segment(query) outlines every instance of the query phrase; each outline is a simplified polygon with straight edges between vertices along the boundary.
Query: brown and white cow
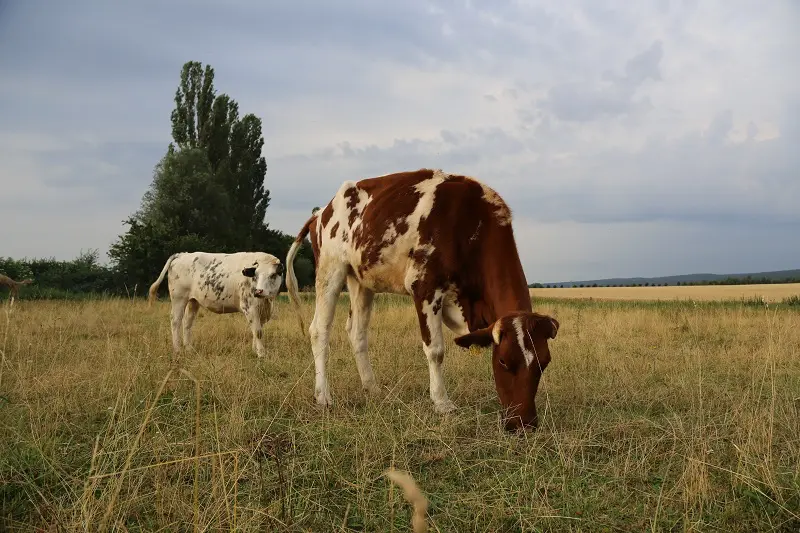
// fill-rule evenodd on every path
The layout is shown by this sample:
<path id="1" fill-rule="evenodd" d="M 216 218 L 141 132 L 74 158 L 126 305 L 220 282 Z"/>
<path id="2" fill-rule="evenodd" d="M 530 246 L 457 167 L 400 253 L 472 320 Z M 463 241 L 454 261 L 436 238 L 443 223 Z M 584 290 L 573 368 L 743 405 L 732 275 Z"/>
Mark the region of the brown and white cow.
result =
<path id="1" fill-rule="evenodd" d="M 201 306 L 217 314 L 242 312 L 249 323 L 252 333 L 252 346 L 258 357 L 263 357 L 266 352 L 263 341 L 262 326 L 271 318 L 274 297 L 279 293 L 284 268 L 279 259 L 270 254 L 261 252 L 241 252 L 228 254 L 203 252 L 175 253 L 168 258 L 158 278 L 149 288 L 149 302 L 154 301 L 159 286 L 167 274 L 171 304 L 171 319 L 173 349 L 176 354 L 181 350 L 180 333 L 182 324 L 184 347 L 191 347 L 191 328 Z"/>
<path id="2" fill-rule="evenodd" d="M 287 255 L 287 287 L 304 329 L 293 262 L 302 241 L 309 234 L 316 262 L 316 303 L 314 317 L 309 328 L 316 368 L 315 397 L 318 404 L 332 404 L 326 369 L 330 334 L 337 297 L 347 282 L 351 305 L 346 326 L 363 387 L 370 393 L 378 389 L 367 353 L 367 332 L 374 292 L 411 294 L 417 312 L 425 356 L 429 365 L 430 395 L 437 412 L 446 413 L 456 408 L 446 392 L 442 370 L 444 349 L 442 323 L 459 336 L 454 340 L 458 346 L 493 346 L 492 366 L 498 398 L 506 411 L 506 429 L 538 426 L 535 398 L 541 376 L 550 361 L 548 339 L 555 338 L 560 323 L 549 316 L 533 313 L 528 287 L 515 244 L 510 209 L 495 191 L 471 177 L 447 174 L 439 170 L 424 169 L 343 183 L 332 200 L 306 222 Z"/>

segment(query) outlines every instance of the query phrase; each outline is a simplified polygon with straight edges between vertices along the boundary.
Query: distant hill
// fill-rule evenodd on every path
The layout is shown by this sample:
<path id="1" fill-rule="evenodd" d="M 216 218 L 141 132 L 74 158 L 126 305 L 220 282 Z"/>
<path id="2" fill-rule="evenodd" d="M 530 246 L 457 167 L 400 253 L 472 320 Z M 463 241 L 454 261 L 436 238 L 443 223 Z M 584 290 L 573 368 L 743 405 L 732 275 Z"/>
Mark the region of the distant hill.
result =
<path id="1" fill-rule="evenodd" d="M 740 274 L 722 274 L 700 273 L 670 276 L 654 277 L 613 278 L 592 280 L 556 282 L 540 282 L 529 285 L 544 286 L 572 287 L 579 286 L 609 286 L 654 285 L 715 284 L 728 281 L 733 284 L 734 280 L 739 283 L 748 282 L 754 283 L 773 282 L 800 282 L 800 269 L 787 270 Z"/>

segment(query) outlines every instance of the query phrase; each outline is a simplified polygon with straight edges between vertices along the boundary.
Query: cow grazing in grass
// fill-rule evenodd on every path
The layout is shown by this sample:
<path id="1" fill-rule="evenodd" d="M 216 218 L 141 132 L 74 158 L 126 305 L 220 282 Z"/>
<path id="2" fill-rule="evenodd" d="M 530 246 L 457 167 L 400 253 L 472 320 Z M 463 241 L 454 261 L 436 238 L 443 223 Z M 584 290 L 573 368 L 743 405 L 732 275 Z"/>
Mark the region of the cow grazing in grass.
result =
<path id="1" fill-rule="evenodd" d="M 283 267 L 279 259 L 270 254 L 260 252 L 218 253 L 195 252 L 175 254 L 169 257 L 158 278 L 149 289 L 149 299 L 151 303 L 155 299 L 159 285 L 167 274 L 171 304 L 171 318 L 173 349 L 176 353 L 180 351 L 180 329 L 183 324 L 183 342 L 185 347 L 191 347 L 191 328 L 201 306 L 217 314 L 237 312 L 241 311 L 249 323 L 253 337 L 252 346 L 258 357 L 263 357 L 266 352 L 263 341 L 262 326 L 271 318 L 273 301 L 281 286 Z"/>
<path id="2" fill-rule="evenodd" d="M 9 287 L 9 300 L 14 299 L 18 299 L 19 288 L 23 286 L 32 284 L 34 280 L 30 279 L 25 279 L 20 281 L 16 281 L 9 277 L 3 274 L 0 274 L 0 287 Z"/>
<path id="3" fill-rule="evenodd" d="M 423 350 L 429 366 L 430 395 L 437 412 L 448 412 L 455 408 L 447 393 L 442 372 L 444 348 L 442 323 L 457 335 L 456 344 L 465 348 L 473 345 L 493 347 L 492 366 L 496 390 L 506 413 L 504 418 L 506 429 L 538 426 L 535 398 L 541 376 L 550 361 L 548 340 L 555 338 L 560 324 L 553 318 L 533 312 L 528 287 L 515 244 L 509 208 L 496 192 L 473 178 L 424 169 L 343 183 L 332 200 L 306 222 L 287 255 L 287 287 L 304 329 L 293 262 L 304 237 L 309 234 L 316 262 L 316 301 L 314 317 L 309 328 L 316 368 L 315 399 L 320 405 L 332 404 L 326 371 L 330 335 L 337 297 L 346 282 L 350 298 L 350 314 L 346 326 L 363 387 L 370 393 L 378 389 L 367 353 L 367 333 L 374 293 L 384 292 L 412 295 L 419 322 Z"/>

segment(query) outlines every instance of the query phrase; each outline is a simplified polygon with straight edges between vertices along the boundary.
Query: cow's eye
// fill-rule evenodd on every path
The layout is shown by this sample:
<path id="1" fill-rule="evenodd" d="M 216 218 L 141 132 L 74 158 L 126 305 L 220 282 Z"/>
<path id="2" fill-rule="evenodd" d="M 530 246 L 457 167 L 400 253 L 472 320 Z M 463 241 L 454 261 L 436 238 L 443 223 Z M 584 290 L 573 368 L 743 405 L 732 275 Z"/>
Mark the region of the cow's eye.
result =
<path id="1" fill-rule="evenodd" d="M 508 368 L 507 364 L 506 364 L 504 359 L 503 358 L 499 358 L 499 361 L 498 361 L 501 366 L 507 370 Z"/>

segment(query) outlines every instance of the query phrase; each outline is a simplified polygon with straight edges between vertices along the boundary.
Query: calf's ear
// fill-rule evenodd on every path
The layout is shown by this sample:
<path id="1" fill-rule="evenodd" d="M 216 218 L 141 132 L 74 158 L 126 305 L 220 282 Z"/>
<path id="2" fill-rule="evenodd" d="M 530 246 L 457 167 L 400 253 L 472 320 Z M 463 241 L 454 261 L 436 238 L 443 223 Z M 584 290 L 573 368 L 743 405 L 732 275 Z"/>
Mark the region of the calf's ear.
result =
<path id="1" fill-rule="evenodd" d="M 467 334 L 455 338 L 454 341 L 457 345 L 463 348 L 468 348 L 473 345 L 484 347 L 487 347 L 491 345 L 496 341 L 493 332 L 493 325 L 488 327 L 476 330 Z M 499 341 L 499 335 L 497 340 Z"/>
<path id="2" fill-rule="evenodd" d="M 242 270 L 242 274 L 247 277 L 254 278 L 255 276 L 256 268 L 254 267 L 247 267 L 249 268 L 245 268 Z"/>

